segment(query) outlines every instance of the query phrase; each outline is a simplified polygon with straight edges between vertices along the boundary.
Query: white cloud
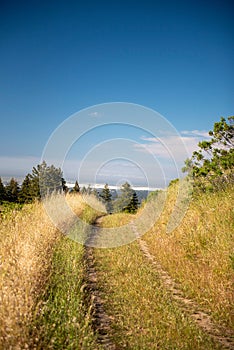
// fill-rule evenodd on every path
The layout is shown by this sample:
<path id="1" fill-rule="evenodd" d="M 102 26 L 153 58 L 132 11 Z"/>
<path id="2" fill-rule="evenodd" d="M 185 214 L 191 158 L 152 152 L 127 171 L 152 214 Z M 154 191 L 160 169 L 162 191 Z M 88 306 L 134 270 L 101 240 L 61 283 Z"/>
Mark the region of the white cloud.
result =
<path id="1" fill-rule="evenodd" d="M 191 131 L 187 130 L 183 130 L 185 131 L 181 131 L 182 136 L 183 135 L 196 136 L 206 138 L 210 138 L 208 131 L 200 130 L 193 130 Z"/>
<path id="2" fill-rule="evenodd" d="M 97 117 L 101 116 L 101 113 L 96 111 L 94 112 L 92 112 L 88 114 L 89 116 L 93 117 Z"/>
<path id="3" fill-rule="evenodd" d="M 169 159 L 174 158 L 178 161 L 183 163 L 186 157 L 190 157 L 195 150 L 198 149 L 198 143 L 202 140 L 209 139 L 209 135 L 207 131 L 201 131 L 197 130 L 187 131 L 181 131 L 181 136 L 168 136 L 157 138 L 150 138 L 144 137 L 140 138 L 144 141 L 144 143 L 135 145 L 135 148 L 142 152 L 150 152 L 160 159 Z"/>

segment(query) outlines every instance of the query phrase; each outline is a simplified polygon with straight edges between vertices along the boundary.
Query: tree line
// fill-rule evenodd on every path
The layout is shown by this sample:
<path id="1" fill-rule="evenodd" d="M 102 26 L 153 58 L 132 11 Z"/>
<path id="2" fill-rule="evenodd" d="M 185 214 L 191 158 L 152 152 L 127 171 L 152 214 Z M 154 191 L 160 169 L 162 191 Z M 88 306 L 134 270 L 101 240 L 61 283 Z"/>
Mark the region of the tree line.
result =
<path id="1" fill-rule="evenodd" d="M 18 183 L 13 177 L 10 181 L 6 186 L 4 186 L 0 177 L 0 203 L 4 201 L 20 203 L 29 203 L 36 199 L 40 199 L 45 196 L 49 195 L 54 192 L 67 192 L 68 189 L 66 185 L 66 182 L 63 177 L 63 174 L 60 168 L 56 168 L 54 165 L 48 166 L 44 160 L 41 164 L 33 167 L 32 172 L 26 175 L 25 179 L 23 181 L 20 187 Z"/>
<path id="2" fill-rule="evenodd" d="M 85 194 L 92 194 L 94 195 L 105 204 L 108 213 L 116 212 L 120 212 L 135 213 L 139 206 L 139 202 L 138 197 L 135 191 L 131 187 L 131 185 L 127 182 L 122 185 L 120 189 L 120 192 L 115 200 L 112 198 L 112 194 L 107 183 L 103 189 L 100 193 L 95 189 L 91 189 L 90 185 L 86 188 L 87 187 L 80 188 L 77 180 L 71 192 Z"/>
<path id="3" fill-rule="evenodd" d="M 18 203 L 29 203 L 36 199 L 40 199 L 53 193 L 67 193 L 69 190 L 60 168 L 56 168 L 54 165 L 48 166 L 45 161 L 33 168 L 31 173 L 27 174 L 21 186 L 13 177 L 5 187 L 0 177 L 0 203 L 5 202 L 3 201 Z M 117 212 L 121 211 L 124 212 L 133 213 L 137 210 L 139 203 L 136 193 L 127 182 L 123 184 L 120 190 L 120 193 L 117 198 L 113 201 L 111 191 L 106 183 L 103 189 L 100 193 L 95 189 L 92 189 L 90 185 L 87 188 L 85 187 L 80 188 L 77 180 L 74 186 L 69 192 L 80 194 L 92 194 L 104 203 L 108 212 L 110 213 L 114 211 Z"/>

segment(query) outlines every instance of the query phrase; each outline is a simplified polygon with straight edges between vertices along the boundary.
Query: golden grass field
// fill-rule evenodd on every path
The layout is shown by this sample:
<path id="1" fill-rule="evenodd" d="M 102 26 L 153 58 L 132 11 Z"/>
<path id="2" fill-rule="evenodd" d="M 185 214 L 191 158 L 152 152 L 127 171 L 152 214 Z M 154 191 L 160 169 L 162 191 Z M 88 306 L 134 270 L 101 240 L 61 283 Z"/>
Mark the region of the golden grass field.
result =
<path id="1" fill-rule="evenodd" d="M 214 318 L 222 324 L 230 327 L 234 326 L 233 310 L 234 300 L 233 288 L 234 276 L 233 262 L 234 254 L 234 189 L 230 188 L 225 191 L 216 193 L 203 194 L 191 201 L 190 205 L 182 222 L 176 230 L 171 234 L 166 233 L 165 226 L 174 204 L 176 195 L 176 186 L 169 189 L 169 194 L 165 205 L 165 209 L 156 225 L 142 238 L 147 242 L 150 251 L 160 262 L 163 266 L 175 280 L 180 282 L 186 295 L 196 299 L 205 310 L 211 313 Z"/>
<path id="2" fill-rule="evenodd" d="M 103 349 L 92 326 L 92 299 L 88 305 L 85 284 L 85 275 L 84 246 L 64 236 L 54 224 L 45 211 L 42 203 L 36 202 L 25 206 L 20 210 L 14 210 L 1 215 L 0 238 L 1 271 L 0 282 L 0 349 Z M 230 188 L 222 192 L 202 194 L 192 200 L 181 224 L 171 233 L 166 233 L 166 226 L 175 203 L 177 192 L 177 184 L 168 188 L 164 208 L 158 220 L 152 228 L 141 237 L 147 245 L 150 253 L 175 281 L 179 283 L 185 296 L 196 301 L 202 310 L 208 313 L 215 322 L 229 330 L 233 328 L 233 324 L 234 230 L 234 189 Z M 221 345 L 213 339 L 187 315 L 165 287 L 152 265 L 143 254 L 137 241 L 124 246 L 110 249 L 93 249 L 97 274 L 97 284 L 102 296 L 104 307 L 111 320 L 110 337 L 118 349 L 222 349 Z M 73 212 L 64 211 L 64 197 L 54 196 L 47 200 L 46 207 L 55 219 L 58 226 L 69 230 L 72 225 L 74 213 L 88 223 L 94 222 L 96 217 L 105 212 L 104 206 L 93 197 L 82 198 L 78 195 L 66 195 L 66 201 Z M 139 219 L 143 210 L 141 207 L 135 215 L 122 213 L 104 216 L 101 225 L 105 227 L 117 227 Z M 151 210 L 162 202 L 159 193 Z M 144 222 L 139 221 L 139 228 Z"/>

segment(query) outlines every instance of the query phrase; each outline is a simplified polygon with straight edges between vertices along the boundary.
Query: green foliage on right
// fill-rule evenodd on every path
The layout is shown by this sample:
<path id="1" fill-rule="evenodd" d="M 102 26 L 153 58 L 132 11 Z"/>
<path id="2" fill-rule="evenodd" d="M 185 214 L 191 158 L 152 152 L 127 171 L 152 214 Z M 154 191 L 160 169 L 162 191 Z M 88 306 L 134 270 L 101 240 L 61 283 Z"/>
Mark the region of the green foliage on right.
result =
<path id="1" fill-rule="evenodd" d="M 215 123 L 212 131 L 208 132 L 212 140 L 199 142 L 199 150 L 193 152 L 192 158 L 185 160 L 185 166 L 183 169 L 184 172 L 189 172 L 189 174 L 194 180 L 194 185 L 204 191 L 219 189 L 224 187 L 228 184 L 234 184 L 234 177 L 233 173 L 234 165 L 234 116 L 230 116 L 227 121 L 222 117 L 219 122 Z"/>

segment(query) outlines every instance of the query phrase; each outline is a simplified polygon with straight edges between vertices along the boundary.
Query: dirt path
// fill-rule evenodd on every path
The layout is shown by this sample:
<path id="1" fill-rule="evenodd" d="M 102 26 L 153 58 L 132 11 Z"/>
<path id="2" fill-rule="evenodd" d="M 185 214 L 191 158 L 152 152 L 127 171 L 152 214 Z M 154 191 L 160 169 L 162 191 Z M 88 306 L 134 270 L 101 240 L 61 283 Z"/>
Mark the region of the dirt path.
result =
<path id="1" fill-rule="evenodd" d="M 144 240 L 138 238 L 139 245 L 143 253 L 146 257 L 152 264 L 155 268 L 163 283 L 167 290 L 171 292 L 173 297 L 180 305 L 181 309 L 192 317 L 197 324 L 201 328 L 211 337 L 222 345 L 224 349 L 234 349 L 234 334 L 230 331 L 217 325 L 212 321 L 210 316 L 206 313 L 202 311 L 200 306 L 193 300 L 189 299 L 184 296 L 180 287 L 169 275 L 162 267 L 160 263 L 155 259 L 157 258 L 150 253 L 147 244 Z"/>
<path id="2" fill-rule="evenodd" d="M 98 236 L 99 227 L 102 217 L 98 217 L 94 223 L 92 228 L 89 234 L 86 242 L 84 258 L 86 267 L 86 283 L 87 285 L 86 290 L 89 296 L 89 302 L 92 306 L 93 327 L 94 331 L 98 334 L 98 340 L 104 349 L 111 350 L 117 350 L 117 346 L 111 342 L 110 335 L 111 329 L 110 325 L 111 321 L 109 316 L 105 313 L 103 303 L 104 305 L 98 286 L 97 273 L 95 265 L 94 248 L 88 246 L 94 244 Z"/>

